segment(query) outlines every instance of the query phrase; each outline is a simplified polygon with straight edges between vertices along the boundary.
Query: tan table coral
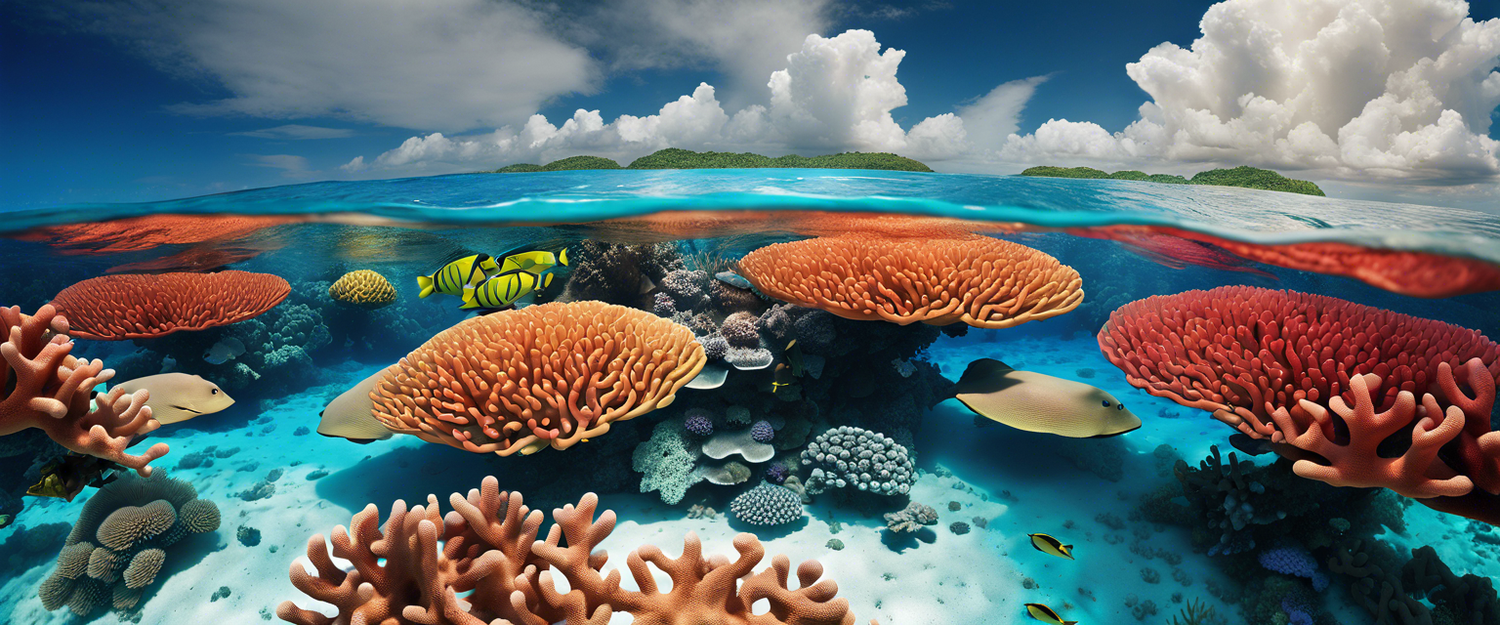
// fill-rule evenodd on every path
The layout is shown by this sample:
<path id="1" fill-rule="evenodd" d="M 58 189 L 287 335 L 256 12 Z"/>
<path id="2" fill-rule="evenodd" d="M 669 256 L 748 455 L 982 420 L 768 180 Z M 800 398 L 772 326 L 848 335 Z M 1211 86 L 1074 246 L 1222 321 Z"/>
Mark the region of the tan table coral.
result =
<path id="1" fill-rule="evenodd" d="M 18 307 L 0 308 L 0 326 L 8 330 L 0 346 L 0 437 L 33 427 L 41 429 L 54 441 L 72 451 L 109 460 L 134 469 L 144 477 L 152 472 L 148 463 L 168 453 L 168 444 L 158 442 L 140 455 L 130 455 L 125 451 L 135 435 L 152 431 L 160 426 L 145 403 L 149 396 L 145 389 L 128 395 L 118 388 L 97 397 L 96 407 L 90 407 L 92 389 L 113 378 L 114 372 L 98 360 L 89 361 L 73 358 L 70 353 L 74 344 L 68 339 L 69 323 L 50 305 L 43 305 L 34 316 L 22 314 Z"/>
<path id="2" fill-rule="evenodd" d="M 553 513 L 555 522 L 543 540 L 536 540 L 544 515 L 525 506 L 521 494 L 500 491 L 495 477 L 486 477 L 479 489 L 449 497 L 455 512 L 443 517 L 436 497 L 429 495 L 428 504 L 407 509 L 405 502 L 396 500 L 382 534 L 378 510 L 372 503 L 354 517 L 349 530 L 335 528 L 331 555 L 351 561 L 354 570 L 346 572 L 331 561 L 328 543 L 320 534 L 309 539 L 307 556 L 318 573 L 309 575 L 299 561 L 289 569 L 293 585 L 314 599 L 335 605 L 338 614 L 332 618 L 285 601 L 276 610 L 281 619 L 302 625 L 377 623 L 565 625 L 607 625 L 615 611 L 628 612 L 637 625 L 716 623 L 727 625 L 851 625 L 856 621 L 845 599 L 837 598 L 837 583 L 821 579 L 823 568 L 817 561 L 803 562 L 796 570 L 799 589 L 789 589 L 790 560 L 777 554 L 770 567 L 754 573 L 766 550 L 753 534 L 740 534 L 733 540 L 739 558 L 703 557 L 701 541 L 689 532 L 680 558 L 670 558 L 654 545 L 643 546 L 626 556 L 626 564 L 640 591 L 622 589 L 620 570 L 603 571 L 609 554 L 595 550 L 614 529 L 616 516 L 609 509 L 595 517 L 599 498 L 591 493 Z M 649 565 L 655 565 L 672 579 L 672 589 L 660 591 Z M 764 598 L 770 605 L 765 613 L 752 614 L 752 605 Z M 570 591 L 558 592 L 555 575 L 566 579 Z"/>
<path id="3" fill-rule="evenodd" d="M 387 370 L 371 391 L 374 417 L 390 430 L 479 453 L 530 453 L 548 446 L 563 450 L 585 439 L 607 433 L 613 421 L 630 419 L 672 403 L 676 391 L 694 378 L 707 360 L 702 347 L 686 327 L 643 311 L 594 301 L 547 304 L 471 318 L 443 331 Z"/>
<path id="4" fill-rule="evenodd" d="M 186 330 L 198 330 L 235 323 L 256 317 L 283 301 L 291 291 L 287 281 L 275 275 L 235 271 L 223 271 L 215 273 L 178 273 L 111 275 L 88 279 L 69 286 L 55 297 L 53 303 L 71 322 L 73 337 L 101 340 L 118 340 L 155 337 Z"/>
<path id="5" fill-rule="evenodd" d="M 740 272 L 765 294 L 797 305 L 817 308 L 853 320 L 883 320 L 904 325 L 917 322 L 943 326 L 960 322 L 983 328 L 1005 328 L 1066 313 L 1079 305 L 1084 297 L 1078 272 L 1044 253 L 1018 244 L 979 235 L 956 235 L 933 238 L 894 238 L 856 233 L 769 245 L 749 253 L 739 264 Z"/>
<path id="6" fill-rule="evenodd" d="M 371 270 L 357 270 L 345 274 L 329 287 L 329 296 L 339 302 L 356 306 L 373 309 L 384 307 L 394 302 L 397 295 L 396 291 L 389 281 L 381 274 Z"/>

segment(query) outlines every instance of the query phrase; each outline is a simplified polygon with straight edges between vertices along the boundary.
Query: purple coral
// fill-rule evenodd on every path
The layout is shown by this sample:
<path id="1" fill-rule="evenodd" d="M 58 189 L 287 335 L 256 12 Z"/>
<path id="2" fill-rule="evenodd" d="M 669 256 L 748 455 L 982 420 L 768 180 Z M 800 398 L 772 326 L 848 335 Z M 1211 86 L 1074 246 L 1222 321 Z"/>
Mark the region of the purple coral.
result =
<path id="1" fill-rule="evenodd" d="M 729 348 L 728 342 L 721 336 L 717 334 L 713 334 L 699 339 L 704 349 L 705 357 L 710 360 L 720 360 L 724 358 Z"/>
<path id="2" fill-rule="evenodd" d="M 751 436 L 754 441 L 761 443 L 769 443 L 774 439 L 775 431 L 771 424 L 765 420 L 758 420 L 751 427 Z"/>
<path id="3" fill-rule="evenodd" d="M 712 435 L 714 430 L 712 419 L 709 412 L 703 409 L 695 408 L 688 411 L 684 419 L 684 429 L 689 433 L 698 437 L 707 437 Z"/>
<path id="4" fill-rule="evenodd" d="M 1259 554 L 1258 560 L 1263 567 L 1274 572 L 1311 579 L 1314 590 L 1322 592 L 1328 585 L 1328 578 L 1319 571 L 1313 557 L 1300 547 L 1292 546 L 1282 546 L 1266 550 Z"/>
<path id="5" fill-rule="evenodd" d="M 765 476 L 768 481 L 774 484 L 782 485 L 790 474 L 789 468 L 779 463 L 770 465 L 765 472 Z"/>
<path id="6" fill-rule="evenodd" d="M 1282 610 L 1287 614 L 1288 620 L 1288 625 L 1313 625 L 1314 621 L 1306 606 L 1301 605 L 1289 597 L 1284 597 L 1281 603 Z"/>
<path id="7" fill-rule="evenodd" d="M 654 303 L 653 311 L 657 316 L 668 317 L 675 315 L 678 311 L 674 302 L 671 296 L 663 292 L 659 292 L 653 295 Z"/>
<path id="8" fill-rule="evenodd" d="M 756 317 L 748 312 L 739 312 L 728 316 L 720 328 L 720 332 L 731 346 L 739 347 L 754 348 L 759 346 L 760 337 L 756 327 Z"/>

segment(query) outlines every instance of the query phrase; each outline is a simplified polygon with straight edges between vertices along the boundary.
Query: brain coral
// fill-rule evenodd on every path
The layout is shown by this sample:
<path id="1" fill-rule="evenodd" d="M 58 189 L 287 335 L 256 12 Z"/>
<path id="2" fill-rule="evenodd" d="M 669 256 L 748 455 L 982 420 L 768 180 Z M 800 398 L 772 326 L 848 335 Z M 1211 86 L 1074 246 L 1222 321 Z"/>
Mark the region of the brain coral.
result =
<path id="1" fill-rule="evenodd" d="M 696 376 L 706 361 L 703 349 L 687 328 L 640 310 L 588 301 L 547 304 L 471 318 L 443 331 L 394 365 L 372 390 L 374 416 L 389 429 L 478 453 L 531 453 L 549 445 L 563 450 L 582 440 L 607 433 L 613 421 L 630 419 L 671 403 L 677 391 Z"/>
<path id="2" fill-rule="evenodd" d="M 396 290 L 384 276 L 372 270 L 357 270 L 345 274 L 331 285 L 328 292 L 333 299 L 339 302 L 365 308 L 374 309 L 381 308 L 396 301 Z"/>
<path id="3" fill-rule="evenodd" d="M 802 306 L 818 308 L 842 317 L 859 320 L 884 320 L 904 325 L 916 322 L 942 326 L 960 322 L 983 328 L 1005 328 L 1066 313 L 1083 301 L 1080 275 L 1045 253 L 1014 243 L 977 235 L 954 235 L 936 238 L 890 238 L 866 235 L 843 235 L 769 245 L 749 253 L 739 264 L 740 272 L 765 294 Z"/>
<path id="4" fill-rule="evenodd" d="M 1223 287 L 1139 300 L 1116 310 L 1097 338 L 1104 355 L 1125 372 L 1131 384 L 1184 405 L 1212 411 L 1214 417 L 1252 437 L 1287 443 L 1322 458 L 1299 460 L 1293 467 L 1299 475 L 1339 485 L 1388 487 L 1404 495 L 1420 498 L 1468 496 L 1475 485 L 1492 495 L 1500 493 L 1500 434 L 1489 431 L 1496 377 L 1500 377 L 1500 346 L 1476 331 L 1323 296 L 1246 287 Z M 1406 436 L 1406 450 L 1381 444 Z M 1451 443 L 1452 453 L 1439 458 L 1439 449 Z M 1451 502 L 1428 505 L 1453 512 Z M 1470 498 L 1467 503 L 1478 507 L 1485 502 Z"/>
<path id="5" fill-rule="evenodd" d="M 66 288 L 55 297 L 53 303 L 69 320 L 71 336 L 100 340 L 118 340 L 155 337 L 185 330 L 198 330 L 235 323 L 258 316 L 281 302 L 290 292 L 290 285 L 279 276 L 238 271 L 225 271 L 214 273 L 169 273 L 146 275 L 108 275 L 81 281 Z"/>

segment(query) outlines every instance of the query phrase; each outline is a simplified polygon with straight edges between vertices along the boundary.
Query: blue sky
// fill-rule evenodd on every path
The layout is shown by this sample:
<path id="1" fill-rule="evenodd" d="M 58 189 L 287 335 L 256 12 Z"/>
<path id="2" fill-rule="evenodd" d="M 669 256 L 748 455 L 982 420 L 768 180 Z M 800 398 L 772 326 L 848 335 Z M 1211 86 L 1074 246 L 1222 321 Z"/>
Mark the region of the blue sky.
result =
<path id="1" fill-rule="evenodd" d="M 444 0 L 424 4 L 421 19 L 373 10 L 348 0 L 308 9 L 298 2 L 237 0 L 102 2 L 62 0 L 41 7 L 0 2 L 0 203 L 7 208 L 91 201 L 142 201 L 322 179 L 373 178 L 480 170 L 518 161 L 540 162 L 575 153 L 598 153 L 625 161 L 663 146 L 809 154 L 855 149 L 895 151 L 922 159 L 941 171 L 1009 173 L 1040 162 L 1189 173 L 1221 164 L 1269 166 L 1353 195 L 1468 205 L 1496 200 L 1496 104 L 1500 73 L 1486 86 L 1500 48 L 1500 2 L 1475 2 L 1464 24 L 1453 0 L 1404 0 L 1396 4 L 1424 13 L 1381 15 L 1382 0 L 1359 0 L 1369 11 L 1350 13 L 1333 0 L 1149 0 L 1132 3 L 911 3 L 769 2 L 720 5 L 708 0 L 629 0 L 611 4 Z M 1393 117 L 1366 100 L 1407 112 L 1415 94 L 1383 88 L 1388 77 L 1453 49 L 1464 31 L 1477 43 L 1477 65 L 1423 80 L 1444 96 L 1426 112 Z M 1230 62 L 1238 55 L 1256 65 L 1281 62 L 1242 32 L 1272 33 L 1283 41 L 1314 38 L 1304 22 L 1323 27 L 1320 51 L 1261 73 Z M 1334 58 L 1324 82 L 1369 75 L 1298 98 L 1314 58 Z M 1405 45 L 1397 29 L 1449 33 L 1448 40 Z M 598 111 L 598 126 L 562 127 L 579 110 Z M 1390 50 L 1384 67 L 1360 66 L 1368 47 Z M 779 106 L 766 82 L 777 69 L 787 77 Z M 1265 109 L 1236 103 L 1244 92 L 1269 98 Z M 1163 113 L 1151 124 L 1137 124 L 1147 102 Z M 345 34 L 324 39 L 315 26 L 340 23 Z M 531 113 L 545 115 L 548 124 L 524 129 Z M 669 113 L 662 105 L 692 95 L 692 101 Z M 1326 34 L 1341 29 L 1357 33 L 1338 39 Z M 1343 118 L 1315 112 L 1343 108 Z M 516 38 L 513 28 L 542 34 Z M 1180 49 L 1152 50 L 1167 41 Z"/>

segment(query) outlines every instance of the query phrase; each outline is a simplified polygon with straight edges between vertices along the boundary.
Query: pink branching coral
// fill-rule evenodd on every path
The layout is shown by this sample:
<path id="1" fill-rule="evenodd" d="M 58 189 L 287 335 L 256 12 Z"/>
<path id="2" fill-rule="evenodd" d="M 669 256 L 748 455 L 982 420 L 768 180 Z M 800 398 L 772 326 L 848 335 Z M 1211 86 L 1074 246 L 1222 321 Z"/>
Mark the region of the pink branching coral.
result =
<path id="1" fill-rule="evenodd" d="M 629 612 L 637 625 L 668 625 L 709 622 L 730 625 L 853 625 L 854 618 L 845 599 L 836 599 L 837 584 L 821 579 L 823 567 L 814 560 L 797 567 L 798 589 L 789 588 L 790 561 L 784 556 L 773 557 L 772 568 L 751 572 L 764 557 L 764 547 L 752 534 L 740 534 L 733 542 L 739 556 L 734 562 L 723 556 L 703 557 L 700 540 L 691 533 L 685 538 L 683 556 L 673 559 L 654 546 L 643 546 L 627 556 L 626 563 L 640 591 L 622 589 L 620 570 L 603 571 L 609 554 L 594 549 L 612 532 L 617 519 L 608 509 L 595 517 L 599 500 L 590 492 L 577 503 L 553 511 L 555 522 L 543 540 L 536 540 L 544 515 L 525 506 L 519 493 L 500 492 L 496 478 L 487 476 L 479 489 L 449 497 L 454 510 L 442 518 L 436 497 L 408 511 L 403 501 L 395 502 L 383 534 L 374 505 L 355 515 L 351 530 L 335 529 L 332 555 L 352 561 L 355 570 L 346 573 L 330 561 L 327 541 L 320 534 L 309 541 L 307 554 L 318 575 L 308 575 L 300 562 L 291 566 L 292 584 L 313 598 L 335 605 L 339 613 L 331 617 L 284 602 L 276 610 L 281 619 L 303 625 L 370 623 L 441 625 L 606 625 L 615 611 Z M 654 565 L 672 577 L 672 589 L 660 592 L 648 565 Z M 751 605 L 763 598 L 771 605 L 766 614 L 752 614 Z M 558 592 L 553 571 L 567 580 L 568 593 Z"/>
<path id="2" fill-rule="evenodd" d="M 90 408 L 91 392 L 97 384 L 110 380 L 115 373 L 98 360 L 86 361 L 70 356 L 73 344 L 67 335 L 69 324 L 51 305 L 45 305 L 33 316 L 22 314 L 18 307 L 0 308 L 0 326 L 8 329 L 4 342 L 0 344 L 0 436 L 35 427 L 69 450 L 109 460 L 134 469 L 143 477 L 151 474 L 150 462 L 166 454 L 169 446 L 158 442 L 141 455 L 130 455 L 125 452 L 134 436 L 155 430 L 160 424 L 145 404 L 149 394 L 144 390 L 128 395 L 118 388 L 97 397 L 96 407 Z"/>

